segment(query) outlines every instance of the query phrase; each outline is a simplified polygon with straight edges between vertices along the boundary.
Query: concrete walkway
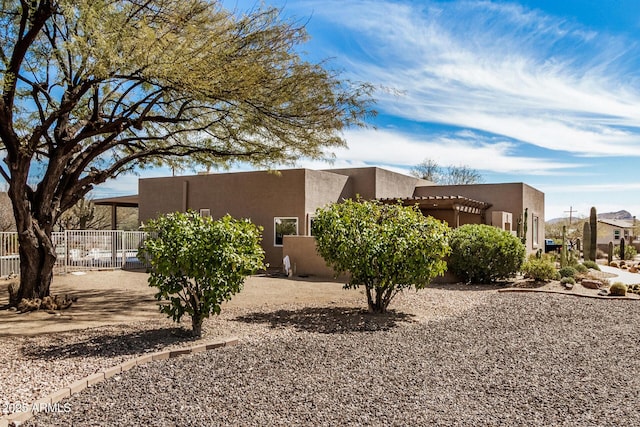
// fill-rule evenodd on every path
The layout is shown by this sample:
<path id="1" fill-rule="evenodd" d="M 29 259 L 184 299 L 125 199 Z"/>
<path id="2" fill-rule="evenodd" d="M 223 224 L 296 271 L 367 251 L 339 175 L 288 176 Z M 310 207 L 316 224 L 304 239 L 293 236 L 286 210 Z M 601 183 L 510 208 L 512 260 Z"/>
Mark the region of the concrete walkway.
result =
<path id="1" fill-rule="evenodd" d="M 610 277 L 609 280 L 612 283 L 617 282 L 621 282 L 628 285 L 631 284 L 640 284 L 640 273 L 630 273 L 629 271 L 609 266 L 599 265 L 601 271 L 612 274 L 616 274 L 616 277 Z"/>

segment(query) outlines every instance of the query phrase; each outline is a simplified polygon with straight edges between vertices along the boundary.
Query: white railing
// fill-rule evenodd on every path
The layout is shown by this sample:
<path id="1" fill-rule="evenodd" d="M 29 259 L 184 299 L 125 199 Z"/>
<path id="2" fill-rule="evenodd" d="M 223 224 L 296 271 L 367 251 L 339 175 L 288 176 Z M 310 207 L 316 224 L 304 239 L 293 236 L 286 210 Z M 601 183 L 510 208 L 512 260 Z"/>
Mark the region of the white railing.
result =
<path id="1" fill-rule="evenodd" d="M 52 233 L 52 240 L 56 250 L 57 258 L 54 270 L 55 275 L 75 271 L 103 269 L 128 269 L 145 268 L 146 266 L 137 256 L 139 247 L 146 237 L 148 233 L 136 231 L 96 230 L 68 230 L 68 231 Z M 2 232 L 0 236 L 0 276 L 19 273 L 19 260 L 17 232 Z"/>
<path id="2" fill-rule="evenodd" d="M 19 264 L 20 266 L 19 258 L 17 233 L 13 232 L 0 232 L 0 276 L 5 276 L 11 274 L 15 274 L 19 273 Z"/>

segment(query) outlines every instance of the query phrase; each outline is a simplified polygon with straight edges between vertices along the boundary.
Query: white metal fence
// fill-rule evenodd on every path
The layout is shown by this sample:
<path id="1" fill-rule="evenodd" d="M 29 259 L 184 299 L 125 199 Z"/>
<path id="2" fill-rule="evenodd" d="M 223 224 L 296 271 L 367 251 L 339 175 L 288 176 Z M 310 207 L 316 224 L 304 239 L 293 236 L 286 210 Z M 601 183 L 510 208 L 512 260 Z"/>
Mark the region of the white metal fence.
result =
<path id="1" fill-rule="evenodd" d="M 147 267 L 138 257 L 138 248 L 147 236 L 146 232 L 130 231 L 102 230 L 70 230 L 63 232 L 54 232 L 51 237 L 56 249 L 57 258 L 53 273 L 59 274 L 74 271 L 105 269 L 133 269 Z M 12 273 L 19 274 L 20 267 L 17 232 L 2 232 L 0 236 L 0 276 L 5 276 Z"/>

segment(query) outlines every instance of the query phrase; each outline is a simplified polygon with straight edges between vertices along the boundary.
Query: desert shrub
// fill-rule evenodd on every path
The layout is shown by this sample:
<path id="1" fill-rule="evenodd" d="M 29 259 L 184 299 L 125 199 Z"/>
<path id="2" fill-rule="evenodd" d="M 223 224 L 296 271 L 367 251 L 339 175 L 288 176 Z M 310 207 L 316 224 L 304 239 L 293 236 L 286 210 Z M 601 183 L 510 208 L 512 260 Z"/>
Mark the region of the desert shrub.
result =
<path id="1" fill-rule="evenodd" d="M 342 203 L 336 203 L 316 211 L 313 223 L 313 234 L 316 238 L 317 251 L 337 273 L 346 272 L 350 273 L 350 279 L 345 288 L 365 287 L 369 310 L 380 313 L 385 312 L 393 297 L 401 290 L 413 287 L 421 289 L 427 286 L 433 278 L 444 273 L 447 267 L 444 258 L 449 254 L 448 235 L 450 229 L 446 224 L 431 217 L 425 217 L 417 207 L 404 207 L 400 205 L 386 205 L 373 201 L 358 201 L 348 200 Z"/>
<path id="2" fill-rule="evenodd" d="M 619 263 L 616 261 L 611 261 L 609 264 L 609 266 L 613 267 L 618 268 L 620 267 Z"/>
<path id="3" fill-rule="evenodd" d="M 150 265 L 149 285 L 159 289 L 155 296 L 158 301 L 165 300 L 170 303 L 160 306 L 160 310 L 179 323 L 184 314 L 191 316 L 193 336 L 201 336 L 202 321 L 212 313 L 220 314 L 221 303 L 230 299 L 235 294 L 240 291 L 247 276 L 264 267 L 263 263 L 264 253 L 260 245 L 261 228 L 246 220 L 237 220 L 227 216 L 215 221 L 209 217 L 205 218 L 192 211 L 185 213 L 172 213 L 148 222 L 146 229 L 155 236 L 146 240 L 140 254 Z"/>
<path id="4" fill-rule="evenodd" d="M 625 249 L 624 260 L 632 260 L 636 257 L 637 253 L 637 252 L 636 248 L 632 245 L 625 245 Z M 620 247 L 619 245 L 614 247 L 614 255 L 619 258 L 620 258 Z"/>
<path id="5" fill-rule="evenodd" d="M 600 270 L 600 268 L 598 265 L 595 261 L 587 260 L 588 261 L 584 261 L 583 264 L 584 266 L 590 269 Z"/>
<path id="6" fill-rule="evenodd" d="M 544 281 L 555 280 L 559 278 L 559 274 L 555 266 L 555 261 L 552 257 L 544 256 L 541 258 L 531 257 L 526 261 L 524 263 L 521 270 L 525 276 L 536 281 Z"/>
<path id="7" fill-rule="evenodd" d="M 562 283 L 560 284 L 565 284 L 569 283 L 575 285 L 576 283 L 575 279 L 572 277 L 568 277 L 562 277 L 560 281 Z"/>
<path id="8" fill-rule="evenodd" d="M 607 254 L 607 253 L 600 249 L 597 249 L 596 254 L 596 259 L 606 259 L 608 255 Z"/>
<path id="9" fill-rule="evenodd" d="M 575 268 L 571 267 L 567 266 L 569 267 L 564 267 L 559 270 L 560 277 L 565 278 L 565 277 L 569 277 L 573 278 L 577 273 L 577 271 Z"/>
<path id="10" fill-rule="evenodd" d="M 489 225 L 475 224 L 467 224 L 453 230 L 450 241 L 451 247 L 451 255 L 449 259 L 449 267 L 456 276 L 466 283 L 489 283 L 515 275 L 521 267 L 525 257 L 525 248 L 520 239 L 508 232 Z"/>
<path id="11" fill-rule="evenodd" d="M 585 265 L 581 264 L 576 264 L 574 267 L 577 273 L 582 274 L 586 273 L 588 272 L 588 268 Z"/>
<path id="12" fill-rule="evenodd" d="M 627 286 L 624 284 L 620 282 L 615 282 L 610 286 L 609 290 L 609 294 L 615 296 L 625 296 L 627 291 Z"/>

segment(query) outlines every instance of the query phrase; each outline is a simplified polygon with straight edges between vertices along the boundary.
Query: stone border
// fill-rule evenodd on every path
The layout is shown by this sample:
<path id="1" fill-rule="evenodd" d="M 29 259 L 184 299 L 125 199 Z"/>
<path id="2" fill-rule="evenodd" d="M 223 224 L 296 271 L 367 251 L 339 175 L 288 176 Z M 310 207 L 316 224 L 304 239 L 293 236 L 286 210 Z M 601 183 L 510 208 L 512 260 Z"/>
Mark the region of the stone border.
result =
<path id="1" fill-rule="evenodd" d="M 23 412 L 16 412 L 0 417 L 0 427 L 7 427 L 12 424 L 16 426 L 31 419 L 39 412 L 39 408 L 53 407 L 64 399 L 68 398 L 76 394 L 93 385 L 103 381 L 116 375 L 152 361 L 163 360 L 179 357 L 185 355 L 198 353 L 215 349 L 222 347 L 236 345 L 240 341 L 235 336 L 224 340 L 201 344 L 195 346 L 144 354 L 135 358 L 121 363 L 113 367 L 88 376 L 69 385 L 29 405 L 32 410 Z"/>
<path id="2" fill-rule="evenodd" d="M 583 294 L 575 292 L 569 292 L 557 290 L 542 289 L 528 288 L 508 288 L 504 289 L 499 289 L 498 292 L 527 292 L 550 293 L 564 295 L 570 295 L 578 297 L 591 298 L 597 299 L 618 300 L 625 300 L 636 301 L 640 300 L 639 298 L 630 298 L 626 296 L 595 295 Z"/>

